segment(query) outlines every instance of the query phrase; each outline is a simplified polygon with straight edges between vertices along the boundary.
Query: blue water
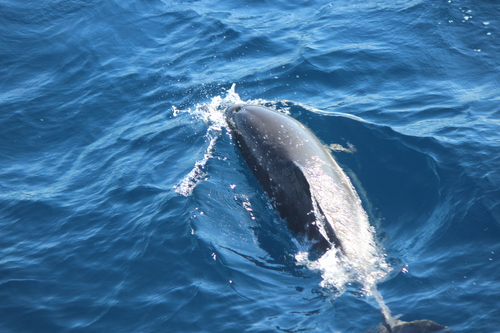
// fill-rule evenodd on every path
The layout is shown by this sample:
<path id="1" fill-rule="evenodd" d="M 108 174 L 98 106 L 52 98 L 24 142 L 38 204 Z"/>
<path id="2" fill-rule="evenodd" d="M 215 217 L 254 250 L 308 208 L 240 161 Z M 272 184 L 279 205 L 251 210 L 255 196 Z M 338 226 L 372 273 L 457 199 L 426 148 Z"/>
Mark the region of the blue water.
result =
<path id="1" fill-rule="evenodd" d="M 392 271 L 377 287 L 393 314 L 402 314 L 402 320 L 430 319 L 453 328 L 454 332 L 500 332 L 500 7 L 497 1 L 448 0 L 382 1 L 164 1 L 156 0 L 128 1 L 25 1 L 3 0 L 0 5 L 0 332 L 367 332 L 382 320 L 376 301 L 354 284 L 345 286 L 345 292 L 323 287 L 324 275 L 297 263 L 294 239 L 249 171 L 217 114 L 233 99 L 261 103 L 287 112 L 308 126 L 325 144 L 355 148 L 346 153 L 337 149 L 332 153 L 353 181 L 364 203 Z"/>

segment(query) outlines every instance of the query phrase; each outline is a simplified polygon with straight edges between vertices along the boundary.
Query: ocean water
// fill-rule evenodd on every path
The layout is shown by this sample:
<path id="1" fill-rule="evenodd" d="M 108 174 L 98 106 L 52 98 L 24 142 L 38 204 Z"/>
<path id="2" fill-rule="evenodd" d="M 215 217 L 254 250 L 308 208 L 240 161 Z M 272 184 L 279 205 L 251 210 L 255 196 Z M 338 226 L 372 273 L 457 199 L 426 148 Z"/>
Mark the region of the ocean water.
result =
<path id="1" fill-rule="evenodd" d="M 239 101 L 264 105 L 290 114 L 310 128 L 331 151 L 360 194 L 391 272 L 376 286 L 394 315 L 401 314 L 403 320 L 429 319 L 450 327 L 456 332 L 500 332 L 500 29 L 500 3 L 491 0 L 337 1 L 181 1 L 3 0 L 0 9 L 0 332 L 365 332 L 376 327 L 382 319 L 379 306 L 371 294 L 330 267 L 315 269 L 300 263 L 295 238 L 272 207 L 240 155 L 221 115 L 226 106 Z"/>

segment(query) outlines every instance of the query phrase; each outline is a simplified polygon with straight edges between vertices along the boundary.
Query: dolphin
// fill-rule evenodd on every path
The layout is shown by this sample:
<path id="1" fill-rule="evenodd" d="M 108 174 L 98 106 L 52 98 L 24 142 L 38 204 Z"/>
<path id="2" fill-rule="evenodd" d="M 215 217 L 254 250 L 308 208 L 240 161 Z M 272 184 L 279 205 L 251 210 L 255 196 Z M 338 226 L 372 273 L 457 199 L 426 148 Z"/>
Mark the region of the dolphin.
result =
<path id="1" fill-rule="evenodd" d="M 374 230 L 363 207 L 360 198 L 350 180 L 329 152 L 314 134 L 301 123 L 293 118 L 282 113 L 257 105 L 236 104 L 227 108 L 225 112 L 225 118 L 243 158 L 270 199 L 273 206 L 287 223 L 290 229 L 311 244 L 312 255 L 318 258 L 332 249 L 348 264 L 352 272 L 363 285 L 371 289 L 382 310 L 384 321 L 376 330 L 380 333 L 419 333 L 445 331 L 446 327 L 428 320 L 405 322 L 393 318 L 373 282 L 373 272 L 387 265 L 375 242 Z"/>
<path id="2" fill-rule="evenodd" d="M 251 105 L 233 105 L 226 110 L 226 120 L 236 140 L 237 145 L 244 159 L 276 209 L 292 231 L 303 236 L 311 242 L 318 256 L 334 247 L 353 262 L 356 262 L 359 269 L 371 268 L 377 261 L 383 260 L 376 246 L 372 228 L 369 223 L 368 217 L 362 206 L 361 201 L 349 179 L 328 151 L 314 134 L 302 124 L 293 118 L 286 115 L 263 107 Z"/>

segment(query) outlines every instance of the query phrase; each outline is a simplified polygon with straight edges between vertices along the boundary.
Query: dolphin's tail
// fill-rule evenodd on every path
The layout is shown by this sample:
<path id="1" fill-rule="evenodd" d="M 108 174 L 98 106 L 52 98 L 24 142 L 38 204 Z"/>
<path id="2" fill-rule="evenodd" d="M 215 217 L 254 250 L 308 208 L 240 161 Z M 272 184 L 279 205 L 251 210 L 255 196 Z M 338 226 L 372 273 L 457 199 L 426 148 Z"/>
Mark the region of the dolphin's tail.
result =
<path id="1" fill-rule="evenodd" d="M 429 320 L 419 320 L 408 322 L 398 320 L 396 324 L 392 326 L 386 323 L 381 324 L 378 328 L 377 333 L 440 333 L 451 333 L 452 331 L 448 327 L 441 325 Z"/>
<path id="2" fill-rule="evenodd" d="M 383 316 L 383 323 L 380 324 L 376 332 L 379 333 L 440 333 L 438 332 L 447 333 L 453 332 L 448 327 L 441 325 L 429 320 L 419 320 L 408 322 L 398 320 L 399 316 L 393 317 L 390 312 L 390 310 L 384 301 L 382 296 L 375 287 L 372 290 L 372 294 L 379 305 Z"/>

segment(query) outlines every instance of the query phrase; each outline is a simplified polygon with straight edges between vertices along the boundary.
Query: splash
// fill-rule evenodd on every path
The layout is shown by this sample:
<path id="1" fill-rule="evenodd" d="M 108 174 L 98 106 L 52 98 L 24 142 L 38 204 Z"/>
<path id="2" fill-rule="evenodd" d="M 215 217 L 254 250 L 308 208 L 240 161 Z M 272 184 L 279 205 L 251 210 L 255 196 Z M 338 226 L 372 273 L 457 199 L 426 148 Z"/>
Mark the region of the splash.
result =
<path id="1" fill-rule="evenodd" d="M 213 151 L 217 141 L 221 134 L 223 128 L 227 126 L 224 115 L 224 110 L 229 106 L 238 103 L 244 103 L 235 91 L 235 84 L 233 84 L 224 97 L 218 96 L 212 98 L 210 102 L 206 103 L 196 104 L 194 110 L 189 109 L 185 110 L 180 110 L 173 106 L 173 114 L 175 117 L 185 113 L 190 114 L 194 119 L 202 121 L 209 126 L 205 135 L 208 145 L 202 159 L 196 161 L 192 169 L 174 188 L 177 193 L 184 196 L 190 196 L 197 184 L 206 178 L 206 164 L 213 156 Z"/>
<path id="2" fill-rule="evenodd" d="M 376 288 L 376 284 L 386 279 L 391 269 L 390 265 L 384 260 L 384 256 L 381 253 L 374 256 L 372 262 L 368 263 L 350 258 L 341 253 L 338 249 L 332 248 L 325 253 L 319 258 L 315 260 L 309 260 L 309 254 L 307 250 L 298 252 L 295 256 L 298 265 L 306 266 L 308 269 L 319 272 L 322 278 L 320 286 L 326 289 L 334 298 L 340 296 L 346 291 L 348 287 L 355 288 L 357 294 L 365 296 L 375 296 L 379 294 Z M 379 301 L 381 299 L 375 298 L 383 310 L 384 308 Z"/>

